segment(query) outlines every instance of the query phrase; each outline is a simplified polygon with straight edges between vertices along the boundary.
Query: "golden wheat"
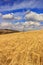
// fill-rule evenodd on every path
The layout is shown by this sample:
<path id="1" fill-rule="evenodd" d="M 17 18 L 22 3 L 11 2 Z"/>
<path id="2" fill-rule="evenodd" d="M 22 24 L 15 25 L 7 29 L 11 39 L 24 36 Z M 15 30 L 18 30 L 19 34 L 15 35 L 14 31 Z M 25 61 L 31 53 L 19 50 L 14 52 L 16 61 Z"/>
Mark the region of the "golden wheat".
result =
<path id="1" fill-rule="evenodd" d="M 6 34 L 0 35 L 0 65 L 43 65 L 43 30 L 39 30 L 41 31 L 34 31 L 30 32 L 32 31 L 28 32 L 24 32 L 16 33 Z"/>

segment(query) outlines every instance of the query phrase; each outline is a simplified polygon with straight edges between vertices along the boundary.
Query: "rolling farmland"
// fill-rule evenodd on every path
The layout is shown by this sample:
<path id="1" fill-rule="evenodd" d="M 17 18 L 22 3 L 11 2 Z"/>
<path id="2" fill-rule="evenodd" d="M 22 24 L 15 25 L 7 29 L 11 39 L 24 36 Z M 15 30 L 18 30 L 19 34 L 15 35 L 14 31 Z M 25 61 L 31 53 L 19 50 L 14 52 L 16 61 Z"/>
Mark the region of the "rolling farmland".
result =
<path id="1" fill-rule="evenodd" d="M 7 34 L 3 34 L 1 35 L 0 33 L 0 65 L 43 65 L 43 30 L 36 30 L 38 31 L 33 31 L 23 32 L 13 33 Z"/>

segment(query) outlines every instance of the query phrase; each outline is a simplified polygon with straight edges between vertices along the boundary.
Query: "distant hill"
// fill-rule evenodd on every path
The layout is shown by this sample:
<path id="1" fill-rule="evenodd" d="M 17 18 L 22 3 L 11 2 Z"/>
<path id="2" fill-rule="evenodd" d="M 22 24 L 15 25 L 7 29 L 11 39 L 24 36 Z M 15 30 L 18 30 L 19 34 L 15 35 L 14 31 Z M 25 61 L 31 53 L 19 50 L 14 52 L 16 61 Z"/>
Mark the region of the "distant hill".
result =
<path id="1" fill-rule="evenodd" d="M 0 29 L 0 34 L 7 34 L 16 32 L 16 33 L 20 31 L 8 29 Z"/>

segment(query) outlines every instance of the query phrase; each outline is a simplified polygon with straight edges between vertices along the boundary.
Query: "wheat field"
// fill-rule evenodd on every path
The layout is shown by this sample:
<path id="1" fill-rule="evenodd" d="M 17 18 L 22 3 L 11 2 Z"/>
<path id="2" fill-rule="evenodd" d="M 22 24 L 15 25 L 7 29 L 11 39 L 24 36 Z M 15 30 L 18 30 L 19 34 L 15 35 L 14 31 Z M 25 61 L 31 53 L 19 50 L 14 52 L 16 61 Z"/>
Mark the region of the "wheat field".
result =
<path id="1" fill-rule="evenodd" d="M 43 65 L 43 30 L 36 30 L 38 31 L 34 31 L 22 32 L 16 33 L 4 34 L 0 35 L 0 65 Z"/>

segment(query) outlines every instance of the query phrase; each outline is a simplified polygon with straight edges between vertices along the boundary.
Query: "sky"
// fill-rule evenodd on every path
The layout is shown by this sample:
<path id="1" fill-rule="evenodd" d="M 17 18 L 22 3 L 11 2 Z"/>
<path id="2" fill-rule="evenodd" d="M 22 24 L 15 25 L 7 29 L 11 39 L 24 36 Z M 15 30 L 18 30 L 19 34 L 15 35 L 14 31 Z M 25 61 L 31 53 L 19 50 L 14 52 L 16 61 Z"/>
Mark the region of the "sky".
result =
<path id="1" fill-rule="evenodd" d="M 43 0 L 0 0 L 0 29 L 10 29 L 22 31 L 35 30 L 39 29 L 43 29 Z"/>

